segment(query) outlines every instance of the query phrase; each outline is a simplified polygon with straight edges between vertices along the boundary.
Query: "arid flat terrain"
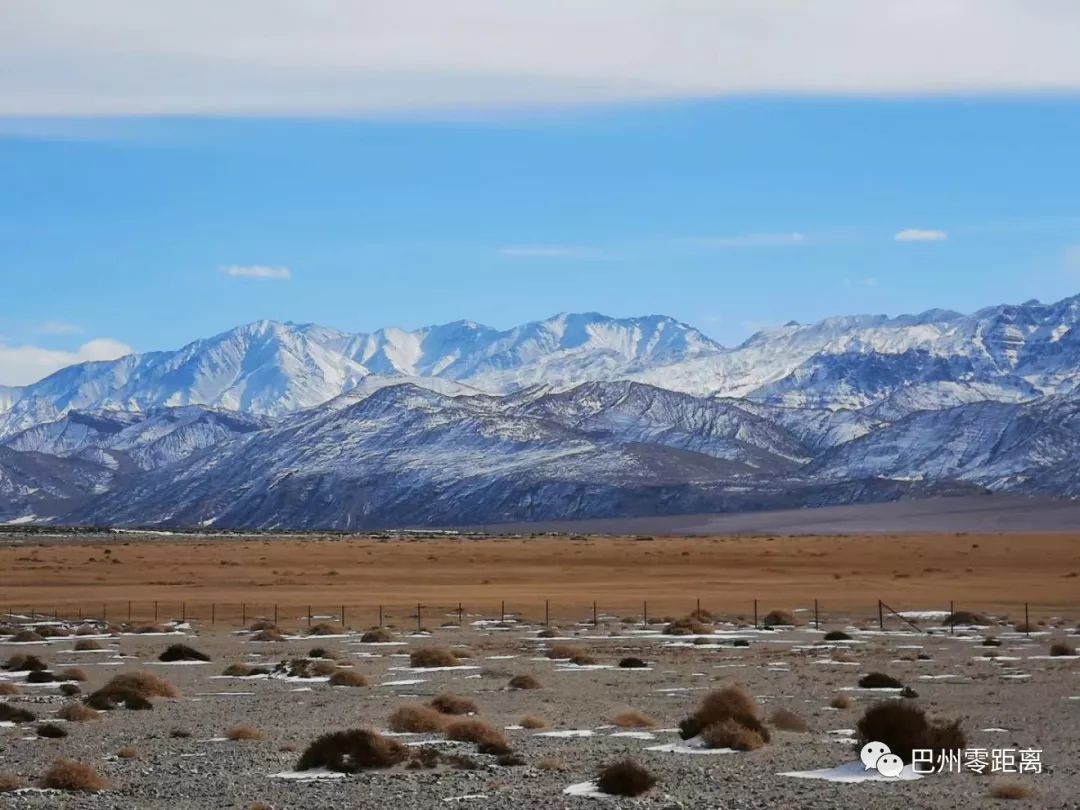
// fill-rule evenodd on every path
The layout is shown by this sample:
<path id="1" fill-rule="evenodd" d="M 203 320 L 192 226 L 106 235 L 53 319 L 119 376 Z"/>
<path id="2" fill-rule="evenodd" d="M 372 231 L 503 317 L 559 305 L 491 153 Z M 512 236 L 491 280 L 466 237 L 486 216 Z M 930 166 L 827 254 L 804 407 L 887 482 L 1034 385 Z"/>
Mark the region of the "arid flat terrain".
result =
<path id="1" fill-rule="evenodd" d="M 361 628 L 377 624 L 377 605 L 400 617 L 420 604 L 438 610 L 462 604 L 465 611 L 498 617 L 502 609 L 541 619 L 546 601 L 552 618 L 577 620 L 591 614 L 594 601 L 601 612 L 621 616 L 642 615 L 647 601 L 650 615 L 683 615 L 700 601 L 717 613 L 750 617 L 756 598 L 762 613 L 773 608 L 812 609 L 815 598 L 823 615 L 834 613 L 876 615 L 878 599 L 899 611 L 957 608 L 1021 615 L 1025 601 L 1031 603 L 1032 615 L 1080 615 L 1080 534 L 954 534 L 786 537 L 447 537 L 290 537 L 208 538 L 126 534 L 97 538 L 7 536 L 0 547 L 0 608 L 100 617 L 103 604 L 112 619 L 125 619 L 130 600 L 134 618 L 149 619 L 153 601 L 159 602 L 159 617 L 211 618 L 239 622 L 242 603 L 245 617 L 267 614 L 273 604 L 290 615 L 339 613 L 345 605 L 347 623 Z"/>

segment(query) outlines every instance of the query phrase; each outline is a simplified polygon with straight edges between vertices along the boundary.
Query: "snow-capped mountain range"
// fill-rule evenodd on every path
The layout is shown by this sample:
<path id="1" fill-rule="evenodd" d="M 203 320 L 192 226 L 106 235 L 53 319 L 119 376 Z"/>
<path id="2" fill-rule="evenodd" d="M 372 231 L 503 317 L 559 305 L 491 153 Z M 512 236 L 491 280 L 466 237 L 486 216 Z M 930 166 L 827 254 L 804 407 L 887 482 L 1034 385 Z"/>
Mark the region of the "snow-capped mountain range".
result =
<path id="1" fill-rule="evenodd" d="M 71 366 L 27 387 L 0 387 L 0 520 L 275 528 L 367 527 L 646 514 L 827 503 L 978 489 L 1080 495 L 1080 475 L 1069 461 L 1080 446 L 1080 296 L 1052 304 L 1002 305 L 968 315 L 942 310 L 902 317 L 852 316 L 765 330 L 735 348 L 724 348 L 690 326 L 667 317 L 613 318 L 593 313 L 564 315 L 503 331 L 465 321 L 411 331 L 389 328 L 368 334 L 269 321 L 248 324 L 178 349 Z"/>

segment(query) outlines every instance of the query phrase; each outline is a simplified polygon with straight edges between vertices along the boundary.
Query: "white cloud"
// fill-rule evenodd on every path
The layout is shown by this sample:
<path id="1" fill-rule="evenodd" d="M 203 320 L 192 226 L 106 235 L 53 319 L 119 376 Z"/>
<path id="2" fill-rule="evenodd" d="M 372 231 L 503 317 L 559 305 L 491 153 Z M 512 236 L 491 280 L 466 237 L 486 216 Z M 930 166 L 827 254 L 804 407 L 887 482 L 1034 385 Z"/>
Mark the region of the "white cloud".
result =
<path id="1" fill-rule="evenodd" d="M 685 240 L 695 244 L 719 247 L 768 247 L 798 245 L 806 243 L 807 239 L 804 234 L 796 232 L 788 233 L 757 233 L 717 236 L 697 237 Z"/>
<path id="2" fill-rule="evenodd" d="M 73 352 L 49 349 L 31 345 L 11 346 L 0 343 L 0 385 L 25 385 L 41 379 L 66 366 L 89 361 L 111 360 L 132 353 L 132 348 L 124 343 L 108 338 L 98 338 L 86 342 Z"/>
<path id="3" fill-rule="evenodd" d="M 51 116 L 185 114 L 344 114 L 615 102 L 749 94 L 922 94 L 1071 91 L 1080 90 L 1080 51 L 1075 45 L 1080 23 L 1080 4 L 1069 0 L 1022 2 L 1018 0 L 818 0 L 681 0 L 675 5 L 654 0 L 454 0 L 331 0 L 303 3 L 280 0 L 188 0 L 184 3 L 108 0 L 77 4 L 66 0 L 7 0 L 0 29 L 0 115 Z"/>
<path id="4" fill-rule="evenodd" d="M 904 242 L 924 242 L 943 241 L 949 237 L 944 230 L 908 228 L 904 229 L 894 234 L 894 240 Z"/>
<path id="5" fill-rule="evenodd" d="M 286 267 L 276 267 L 260 265 L 235 265 L 223 268 L 222 272 L 229 276 L 233 277 L 263 280 L 288 280 L 292 278 L 291 271 Z"/>

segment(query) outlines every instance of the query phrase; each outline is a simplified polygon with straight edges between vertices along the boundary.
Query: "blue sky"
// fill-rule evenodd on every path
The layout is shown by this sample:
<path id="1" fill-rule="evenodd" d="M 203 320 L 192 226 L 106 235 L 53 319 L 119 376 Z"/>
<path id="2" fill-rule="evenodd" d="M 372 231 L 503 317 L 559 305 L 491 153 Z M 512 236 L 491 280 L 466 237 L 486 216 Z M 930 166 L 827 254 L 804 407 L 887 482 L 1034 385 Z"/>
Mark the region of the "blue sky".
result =
<path id="1" fill-rule="evenodd" d="M 436 110 L 373 109 L 236 115 L 168 109 L 165 116 L 57 110 L 0 117 L 0 384 L 26 382 L 37 370 L 67 360 L 167 348 L 259 318 L 313 322 L 359 331 L 390 325 L 412 327 L 464 318 L 502 327 L 564 311 L 596 310 L 615 315 L 665 313 L 691 323 L 728 346 L 769 325 L 860 312 L 903 313 L 941 306 L 962 310 L 1032 298 L 1053 300 L 1080 292 L 1080 96 L 1063 90 L 920 94 L 785 94 L 751 90 L 705 97 L 579 99 L 570 104 L 453 105 Z"/>

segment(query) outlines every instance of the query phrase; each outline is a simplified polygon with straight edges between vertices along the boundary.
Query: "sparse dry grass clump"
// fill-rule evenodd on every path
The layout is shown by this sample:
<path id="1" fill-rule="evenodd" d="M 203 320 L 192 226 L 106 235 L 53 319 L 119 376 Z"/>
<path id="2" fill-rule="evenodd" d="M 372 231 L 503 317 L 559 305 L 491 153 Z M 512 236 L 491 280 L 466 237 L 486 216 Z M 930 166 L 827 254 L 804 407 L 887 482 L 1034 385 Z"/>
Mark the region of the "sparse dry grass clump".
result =
<path id="1" fill-rule="evenodd" d="M 848 695 L 837 695 L 832 698 L 829 703 L 831 708 L 842 710 L 851 708 L 853 705 L 853 701 Z"/>
<path id="2" fill-rule="evenodd" d="M 474 701 L 465 697 L 448 693 L 441 693 L 431 700 L 428 705 L 440 713 L 446 715 L 465 715 L 478 713 L 478 707 Z"/>
<path id="3" fill-rule="evenodd" d="M 548 724 L 544 719 L 534 715 L 525 715 L 520 719 L 519 724 L 525 729 L 537 729 L 546 728 Z"/>
<path id="4" fill-rule="evenodd" d="M 629 709 L 615 715 L 611 719 L 611 723 L 620 728 L 654 728 L 657 724 L 656 720 L 649 715 L 633 709 Z"/>
<path id="5" fill-rule="evenodd" d="M 390 631 L 384 628 L 374 628 L 363 633 L 360 639 L 361 643 L 388 643 L 395 640 L 394 634 Z"/>
<path id="6" fill-rule="evenodd" d="M 559 636 L 560 632 L 558 628 L 551 627 L 547 627 L 537 633 L 537 638 L 555 638 Z"/>
<path id="7" fill-rule="evenodd" d="M 680 733 L 683 739 L 689 739 L 700 735 L 708 747 L 733 748 L 737 750 L 750 750 L 770 741 L 768 729 L 760 722 L 760 710 L 755 700 L 738 686 L 730 686 L 707 694 L 701 705 L 694 714 L 679 723 Z"/>
<path id="8" fill-rule="evenodd" d="M 871 672 L 860 678 L 857 685 L 861 688 L 873 689 L 890 688 L 903 688 L 903 684 L 895 678 L 886 674 L 878 672 Z"/>
<path id="9" fill-rule="evenodd" d="M 942 626 L 952 626 L 956 625 L 965 626 L 987 626 L 991 624 L 991 620 L 984 614 L 963 610 L 958 610 L 946 616 L 942 622 Z"/>
<path id="10" fill-rule="evenodd" d="M 80 636 L 97 635 L 99 631 L 94 625 L 82 624 L 75 631 L 75 636 Z"/>
<path id="11" fill-rule="evenodd" d="M 45 670 L 33 670 L 28 672 L 26 677 L 27 683 L 35 684 L 40 683 L 49 683 L 54 682 L 58 679 L 51 671 Z"/>
<path id="12" fill-rule="evenodd" d="M 932 723 L 928 721 L 923 710 L 910 701 L 885 701 L 869 707 L 857 723 L 858 737 L 856 751 L 868 741 L 879 741 L 888 745 L 892 753 L 900 757 L 907 764 L 912 763 L 912 749 L 930 749 L 936 752 L 964 749 L 966 741 L 958 720 L 950 723 Z"/>
<path id="13" fill-rule="evenodd" d="M 544 653 L 548 659 L 555 660 L 566 660 L 585 655 L 585 653 L 579 646 L 565 643 L 558 643 L 553 645 Z"/>
<path id="14" fill-rule="evenodd" d="M 113 678 L 100 689 L 88 696 L 86 704 L 95 709 L 110 710 L 122 707 L 132 710 L 147 710 L 152 708 L 151 697 L 178 698 L 181 694 L 171 683 L 150 672 L 134 672 L 121 674 Z"/>
<path id="15" fill-rule="evenodd" d="M 837 630 L 833 630 L 827 632 L 823 637 L 825 641 L 844 641 L 851 640 L 853 636 L 843 631 Z"/>
<path id="16" fill-rule="evenodd" d="M 107 790 L 109 786 L 107 781 L 89 764 L 67 759 L 59 759 L 48 769 L 42 780 L 42 787 L 66 791 L 89 792 L 96 792 Z"/>
<path id="17" fill-rule="evenodd" d="M 441 732 L 447 724 L 446 716 L 428 706 L 416 703 L 407 703 L 396 708 L 388 719 L 388 728 L 392 731 L 400 733 L 414 733 Z"/>
<path id="18" fill-rule="evenodd" d="M 337 635 L 342 633 L 342 629 L 340 626 L 325 622 L 321 622 L 313 625 L 305 631 L 307 636 L 322 636 Z"/>
<path id="19" fill-rule="evenodd" d="M 12 792 L 23 789 L 26 785 L 24 781 L 17 776 L 12 774 L 0 773 L 0 794 Z"/>
<path id="20" fill-rule="evenodd" d="M 1052 643 L 1050 649 L 1050 655 L 1057 657 L 1065 657 L 1077 655 L 1076 648 L 1064 641 Z"/>
<path id="21" fill-rule="evenodd" d="M 259 741 L 267 739 L 265 733 L 253 727 L 246 725 L 237 725 L 229 728 L 225 731 L 225 736 L 228 740 L 236 742 L 247 741 Z"/>
<path id="22" fill-rule="evenodd" d="M 260 619 L 252 623 L 248 628 L 250 632 L 255 633 L 267 630 L 278 630 L 277 625 L 272 621 L 265 619 Z"/>
<path id="23" fill-rule="evenodd" d="M 646 770 L 631 760 L 627 759 L 607 766 L 602 769 L 597 779 L 597 788 L 605 794 L 631 797 L 641 795 L 649 791 L 656 783 L 656 778 Z"/>
<path id="24" fill-rule="evenodd" d="M 125 746 L 116 751 L 117 758 L 130 760 L 139 758 L 139 752 L 133 747 L 129 746 Z"/>
<path id="25" fill-rule="evenodd" d="M 17 685 L 7 682 L 0 682 L 0 696 L 7 696 L 20 694 L 22 690 Z"/>
<path id="26" fill-rule="evenodd" d="M 67 737 L 68 733 L 66 729 L 59 725 L 51 723 L 43 723 L 36 727 L 35 731 L 38 737 L 53 739 L 61 739 Z"/>
<path id="27" fill-rule="evenodd" d="M 991 786 L 989 793 L 990 797 L 995 799 L 1010 800 L 1024 800 L 1034 797 L 1034 791 L 1022 783 L 1014 781 L 1002 781 Z"/>
<path id="28" fill-rule="evenodd" d="M 68 722 L 86 722 L 100 719 L 101 716 L 99 712 L 89 706 L 78 703 L 70 703 L 61 707 L 57 713 L 57 717 Z"/>
<path id="29" fill-rule="evenodd" d="M 185 644 L 172 644 L 163 651 L 159 656 L 159 660 L 163 662 L 188 661 L 200 661 L 207 662 L 211 660 L 208 655 Z"/>
<path id="30" fill-rule="evenodd" d="M 796 626 L 801 623 L 792 612 L 785 610 L 772 610 L 763 617 L 762 622 L 763 626 L 769 628 L 781 626 Z"/>
<path id="31" fill-rule="evenodd" d="M 536 678 L 531 675 L 525 674 L 520 674 L 512 677 L 508 684 L 509 688 L 517 690 L 536 690 L 542 688 L 540 683 Z"/>
<path id="32" fill-rule="evenodd" d="M 45 640 L 44 636 L 32 630 L 22 630 L 9 637 L 8 642 L 13 643 L 23 643 L 40 642 Z"/>
<path id="33" fill-rule="evenodd" d="M 630 656 L 629 657 L 625 657 L 620 660 L 618 666 L 622 668 L 634 669 L 647 668 L 648 666 L 647 662 L 638 657 Z"/>
<path id="34" fill-rule="evenodd" d="M 335 660 L 340 657 L 333 651 L 323 647 L 315 647 L 308 651 L 308 657 L 314 659 L 326 659 Z"/>
<path id="35" fill-rule="evenodd" d="M 10 656 L 4 664 L 4 669 L 17 672 L 44 671 L 48 669 L 48 665 L 43 660 L 36 656 L 21 653 L 17 653 Z"/>
<path id="36" fill-rule="evenodd" d="M 1037 632 L 1039 629 L 1038 625 L 1027 622 L 1019 622 L 1014 625 L 1014 630 L 1019 633 L 1024 633 Z"/>
<path id="37" fill-rule="evenodd" d="M 251 638 L 252 641 L 261 642 L 281 642 L 285 640 L 284 636 L 276 627 L 269 627 L 256 632 Z"/>
<path id="38" fill-rule="evenodd" d="M 771 724 L 776 728 L 783 731 L 799 733 L 804 733 L 809 731 L 809 726 L 806 720 L 791 710 L 781 707 L 772 712 L 769 718 Z"/>
<path id="39" fill-rule="evenodd" d="M 131 629 L 131 632 L 140 635 L 161 634 L 167 632 L 164 626 L 160 624 L 146 624 Z"/>
<path id="40" fill-rule="evenodd" d="M 74 644 L 74 650 L 78 652 L 99 651 L 103 649 L 102 645 L 93 639 L 77 639 Z"/>
<path id="41" fill-rule="evenodd" d="M 223 676 L 234 677 L 249 677 L 269 674 L 270 670 L 264 667 L 257 667 L 241 662 L 237 662 L 227 666 L 222 673 Z"/>
<path id="42" fill-rule="evenodd" d="M 676 636 L 691 635 L 706 635 L 714 633 L 714 628 L 691 616 L 687 616 L 673 621 L 667 624 L 663 631 L 664 634 Z"/>
<path id="43" fill-rule="evenodd" d="M 308 770 L 320 767 L 339 772 L 352 773 L 367 769 L 392 767 L 406 760 L 409 755 L 408 748 L 400 743 L 369 730 L 356 730 L 331 732 L 318 738 L 304 751 L 297 765 L 297 770 Z"/>
<path id="44" fill-rule="evenodd" d="M 370 686 L 367 678 L 360 673 L 347 669 L 337 669 L 330 677 L 329 685 L 333 686 L 358 688 Z"/>
<path id="45" fill-rule="evenodd" d="M 88 680 L 88 676 L 84 669 L 76 667 L 70 667 L 59 671 L 57 675 L 58 680 L 69 681 L 84 682 Z"/>
<path id="46" fill-rule="evenodd" d="M 451 650 L 444 648 L 429 647 L 415 650 L 410 655 L 410 666 L 416 668 L 454 667 L 459 664 L 458 658 Z"/>
<path id="47" fill-rule="evenodd" d="M 322 659 L 311 661 L 310 670 L 313 676 L 318 677 L 332 677 L 334 673 L 338 670 L 337 664 L 333 661 Z"/>
<path id="48" fill-rule="evenodd" d="M 0 722 L 27 723 L 36 721 L 37 717 L 33 712 L 27 709 L 6 703 L 0 703 Z"/>
<path id="49" fill-rule="evenodd" d="M 469 718 L 452 721 L 446 726 L 445 733 L 446 739 L 474 743 L 480 753 L 499 754 L 509 753 L 510 748 L 502 731 L 483 721 Z"/>

